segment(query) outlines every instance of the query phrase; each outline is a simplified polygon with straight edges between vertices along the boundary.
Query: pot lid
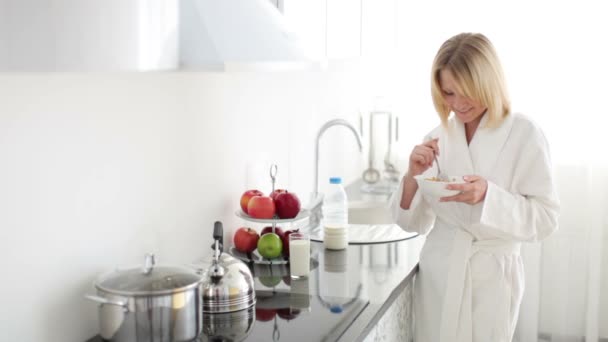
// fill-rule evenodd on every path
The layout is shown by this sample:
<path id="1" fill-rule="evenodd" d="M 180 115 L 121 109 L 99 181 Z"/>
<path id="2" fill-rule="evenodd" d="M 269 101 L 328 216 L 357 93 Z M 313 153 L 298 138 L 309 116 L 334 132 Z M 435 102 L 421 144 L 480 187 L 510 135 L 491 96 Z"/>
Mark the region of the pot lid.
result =
<path id="1" fill-rule="evenodd" d="M 189 288 L 196 286 L 201 283 L 202 277 L 195 270 L 184 267 L 174 266 L 155 265 L 155 259 L 153 254 L 147 254 L 144 266 L 128 269 L 118 269 L 100 278 L 96 283 L 96 287 L 100 290 L 115 294 L 132 296 L 143 295 L 160 295 L 181 292 Z"/>

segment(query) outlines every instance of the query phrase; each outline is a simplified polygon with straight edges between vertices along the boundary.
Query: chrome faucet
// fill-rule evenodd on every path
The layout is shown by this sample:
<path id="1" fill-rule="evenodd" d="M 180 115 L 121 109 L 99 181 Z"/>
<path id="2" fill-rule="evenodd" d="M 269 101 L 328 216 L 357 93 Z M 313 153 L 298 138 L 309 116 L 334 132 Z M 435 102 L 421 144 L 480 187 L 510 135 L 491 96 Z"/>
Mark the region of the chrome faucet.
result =
<path id="1" fill-rule="evenodd" d="M 322 202 L 319 197 L 319 185 L 318 181 L 319 165 L 319 142 L 321 137 L 325 131 L 329 128 L 333 126 L 339 125 L 344 126 L 352 131 L 356 139 L 360 151 L 362 151 L 362 145 L 360 137 L 353 125 L 352 125 L 347 121 L 343 119 L 335 119 L 327 122 L 319 129 L 316 139 L 315 152 L 314 168 L 315 168 L 314 180 L 314 184 L 312 196 L 311 201 L 311 209 L 315 208 L 321 204 Z"/>

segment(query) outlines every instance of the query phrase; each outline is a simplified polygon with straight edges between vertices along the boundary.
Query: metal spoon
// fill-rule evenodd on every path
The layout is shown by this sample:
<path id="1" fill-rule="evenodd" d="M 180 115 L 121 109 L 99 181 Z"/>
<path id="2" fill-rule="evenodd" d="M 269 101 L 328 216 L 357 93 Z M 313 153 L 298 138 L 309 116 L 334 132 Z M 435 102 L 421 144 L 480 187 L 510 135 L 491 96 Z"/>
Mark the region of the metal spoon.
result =
<path id="1" fill-rule="evenodd" d="M 373 166 L 374 153 L 373 152 L 373 145 L 370 140 L 370 146 L 369 157 L 368 168 L 364 171 L 363 175 L 363 179 L 365 183 L 372 184 L 378 182 L 380 179 L 380 172 L 376 169 Z"/>
<path id="2" fill-rule="evenodd" d="M 388 113 L 389 118 L 388 129 L 388 147 L 384 159 L 385 170 L 384 171 L 385 175 L 390 181 L 395 182 L 399 182 L 399 173 L 396 169 L 394 165 L 390 161 L 391 155 L 392 155 L 391 151 L 392 141 L 392 114 Z M 398 120 L 397 123 L 398 126 Z"/>
<path id="3" fill-rule="evenodd" d="M 378 182 L 380 179 L 380 172 L 373 167 L 374 154 L 373 137 L 373 115 L 370 114 L 369 129 L 370 134 L 369 157 L 368 169 L 366 169 L 362 176 L 365 183 L 372 184 Z"/>
<path id="4" fill-rule="evenodd" d="M 378 182 L 380 178 L 380 172 L 374 168 L 373 169 L 372 161 L 370 160 L 368 169 L 365 170 L 363 174 L 363 180 L 367 183 L 372 184 Z"/>
<path id="5" fill-rule="evenodd" d="M 435 177 L 441 181 L 449 181 L 449 177 L 443 173 L 442 173 L 437 159 L 437 155 L 435 153 L 434 155 L 435 163 L 437 167 L 437 176 Z"/>

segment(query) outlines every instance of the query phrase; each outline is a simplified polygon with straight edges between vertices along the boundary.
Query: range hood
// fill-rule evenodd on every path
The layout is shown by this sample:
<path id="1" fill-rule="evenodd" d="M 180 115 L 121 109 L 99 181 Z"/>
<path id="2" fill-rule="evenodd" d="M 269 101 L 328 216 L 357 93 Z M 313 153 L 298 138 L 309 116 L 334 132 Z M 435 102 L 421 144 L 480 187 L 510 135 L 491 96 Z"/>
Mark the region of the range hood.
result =
<path id="1" fill-rule="evenodd" d="M 81 72 L 175 70 L 178 66 L 178 0 L 95 0 L 91 1 L 73 0 L 0 0 L 0 72 Z"/>
<path id="2" fill-rule="evenodd" d="M 37 0 L 0 0 L 0 71 L 143 71 L 183 69 L 188 70 L 273 70 L 316 69 L 318 65 L 300 47 L 297 36 L 289 30 L 279 10 L 267 0 L 97 0 L 93 1 L 65 0 L 41 1 Z"/>
<path id="3" fill-rule="evenodd" d="M 296 34 L 290 31 L 278 9 L 267 0 L 180 0 L 180 37 L 179 42 L 180 68 L 187 70 L 204 70 L 229 71 L 316 69 L 320 66 L 301 46 Z"/>

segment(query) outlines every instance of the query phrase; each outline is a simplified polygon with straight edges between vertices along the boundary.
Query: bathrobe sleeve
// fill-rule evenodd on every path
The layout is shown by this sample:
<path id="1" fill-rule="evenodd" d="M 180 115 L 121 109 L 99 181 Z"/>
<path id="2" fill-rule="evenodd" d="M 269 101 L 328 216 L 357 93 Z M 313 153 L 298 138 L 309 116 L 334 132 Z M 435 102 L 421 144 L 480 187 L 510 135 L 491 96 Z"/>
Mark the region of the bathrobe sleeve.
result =
<path id="1" fill-rule="evenodd" d="M 418 190 L 415 194 L 409 209 L 405 209 L 401 208 L 401 198 L 403 194 L 403 177 L 398 190 L 393 193 L 389 202 L 391 214 L 395 223 L 401 227 L 405 231 L 425 234 L 429 232 L 435 221 L 435 214 L 426 200 L 421 196 Z"/>
<path id="2" fill-rule="evenodd" d="M 489 181 L 485 199 L 479 217 L 479 223 L 485 231 L 500 238 L 523 241 L 538 241 L 548 236 L 557 229 L 560 205 L 554 185 L 548 145 L 543 133 L 536 126 L 529 127 L 525 134 L 517 135 L 521 142 L 521 146 L 514 153 L 514 162 L 511 182 L 508 190 L 499 186 L 493 182 Z"/>
<path id="3" fill-rule="evenodd" d="M 409 209 L 402 209 L 400 204 L 403 193 L 404 181 L 402 177 L 398 190 L 393 193 L 389 202 L 391 215 L 395 223 L 400 226 L 403 230 L 410 232 L 415 232 L 421 234 L 425 234 L 430 231 L 434 223 L 436 215 L 427 201 L 423 197 L 419 191 L 417 191 L 410 205 Z M 438 126 L 426 135 L 422 141 L 427 141 L 439 135 L 441 127 Z M 436 173 L 435 165 L 424 173 L 430 175 Z"/>
<path id="4" fill-rule="evenodd" d="M 400 204 L 402 196 L 404 183 L 402 178 L 399 189 L 392 194 L 390 201 L 390 209 L 394 222 L 407 232 L 416 232 L 420 234 L 425 234 L 429 232 L 435 220 L 435 215 L 429 204 L 421 195 L 419 191 L 416 192 L 409 209 L 406 210 L 401 208 Z"/>

